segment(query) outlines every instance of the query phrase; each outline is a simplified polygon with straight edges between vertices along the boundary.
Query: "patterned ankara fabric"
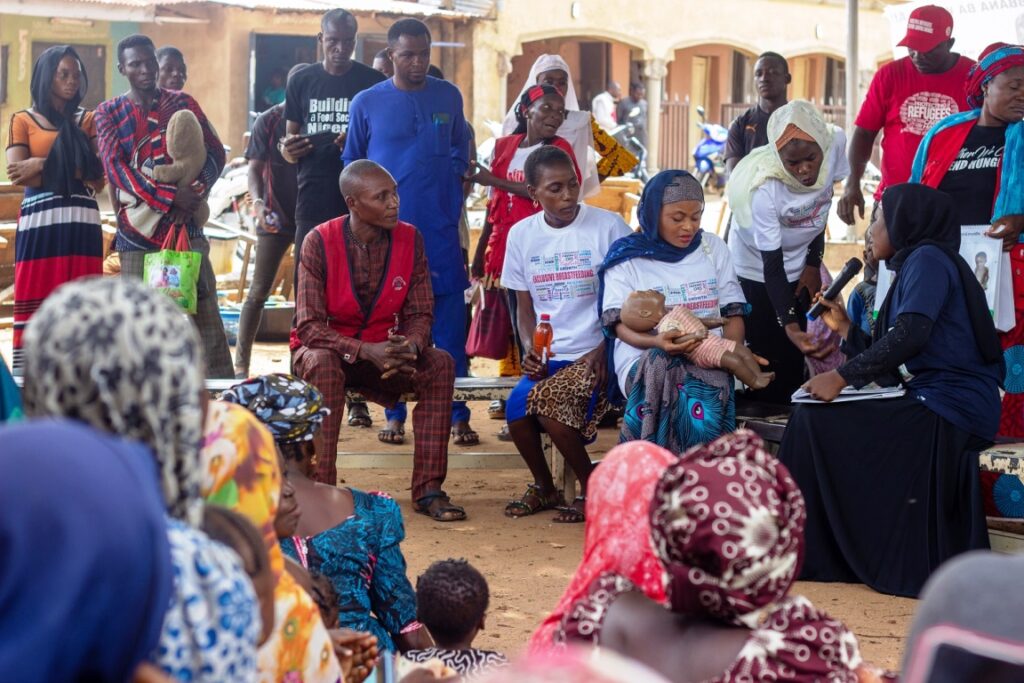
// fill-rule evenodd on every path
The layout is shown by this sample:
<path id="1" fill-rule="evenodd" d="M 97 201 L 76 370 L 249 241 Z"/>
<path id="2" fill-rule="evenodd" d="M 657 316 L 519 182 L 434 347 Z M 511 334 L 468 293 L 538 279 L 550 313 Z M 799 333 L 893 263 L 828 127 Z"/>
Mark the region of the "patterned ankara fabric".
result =
<path id="1" fill-rule="evenodd" d="M 652 550 L 649 540 L 648 508 L 656 483 L 668 466 L 676 460 L 676 456 L 664 449 L 647 442 L 637 441 L 615 446 L 593 472 L 589 480 L 583 558 L 567 588 L 554 609 L 530 638 L 529 652 L 538 653 L 557 647 L 561 648 L 564 640 L 559 634 L 564 616 L 580 598 L 586 596 L 593 582 L 604 574 L 616 573 L 629 580 L 653 600 L 664 604 L 666 597 L 662 569 Z"/>
<path id="2" fill-rule="evenodd" d="M 168 534 L 174 571 L 175 595 L 166 615 L 158 649 L 153 661 L 175 680 L 199 683 L 219 683 L 225 681 L 256 682 L 257 667 L 256 646 L 262 628 L 257 597 L 238 556 L 233 550 L 213 541 L 200 531 L 175 520 L 168 519 Z"/>
<path id="3" fill-rule="evenodd" d="M 1024 519 L 1024 447 L 1020 444 L 1005 443 L 997 445 L 979 454 L 979 466 L 983 504 L 986 516 Z"/>
<path id="4" fill-rule="evenodd" d="M 254 415 L 241 406 L 223 402 L 212 402 L 209 407 L 206 426 L 206 438 L 201 458 L 203 477 L 202 491 L 208 502 L 236 511 L 250 520 L 263 536 L 276 582 L 274 593 L 276 623 L 269 639 L 260 648 L 258 654 L 259 682 L 268 683 L 297 681 L 333 683 L 341 679 L 341 671 L 333 652 L 331 641 L 313 600 L 284 569 L 284 559 L 274 528 L 280 496 L 282 478 L 275 443 L 269 431 Z"/>
<path id="5" fill-rule="evenodd" d="M 626 405 L 619 442 L 639 440 L 650 441 L 675 453 L 680 453 L 692 447 L 709 442 L 735 429 L 735 403 L 732 376 L 722 370 L 703 369 L 692 363 L 684 356 L 671 356 L 657 348 L 644 353 L 631 371 L 626 386 Z"/>
<path id="6" fill-rule="evenodd" d="M 324 404 L 323 396 L 317 388 L 300 378 L 288 374 L 276 373 L 252 378 L 234 386 L 221 396 L 221 400 L 240 405 L 255 415 L 272 433 L 275 441 L 279 443 L 294 443 L 312 440 L 315 434 L 330 411 Z"/>
<path id="7" fill-rule="evenodd" d="M 740 430 L 704 446 L 692 449 L 666 470 L 656 488 L 650 507 L 651 542 L 665 569 L 669 607 L 676 613 L 708 617 L 752 629 L 752 634 L 733 667 L 717 680 L 857 681 L 856 668 L 862 664 L 855 636 L 840 622 L 817 609 L 803 597 L 785 597 L 801 568 L 803 557 L 803 532 L 806 515 L 803 497 L 785 467 L 763 449 L 763 441 L 751 431 Z"/>

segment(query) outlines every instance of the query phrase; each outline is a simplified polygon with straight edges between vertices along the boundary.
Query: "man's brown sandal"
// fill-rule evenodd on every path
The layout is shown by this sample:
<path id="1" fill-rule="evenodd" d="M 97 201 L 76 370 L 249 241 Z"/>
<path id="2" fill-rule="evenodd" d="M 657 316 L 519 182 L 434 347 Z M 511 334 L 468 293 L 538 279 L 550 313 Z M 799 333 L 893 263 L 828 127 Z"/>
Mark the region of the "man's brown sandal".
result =
<path id="1" fill-rule="evenodd" d="M 453 522 L 466 520 L 467 516 L 464 507 L 452 504 L 448 495 L 443 491 L 434 491 L 423 496 L 416 500 L 414 507 L 415 512 L 425 515 L 438 522 Z M 431 507 L 436 501 L 440 503 L 432 511 Z"/>

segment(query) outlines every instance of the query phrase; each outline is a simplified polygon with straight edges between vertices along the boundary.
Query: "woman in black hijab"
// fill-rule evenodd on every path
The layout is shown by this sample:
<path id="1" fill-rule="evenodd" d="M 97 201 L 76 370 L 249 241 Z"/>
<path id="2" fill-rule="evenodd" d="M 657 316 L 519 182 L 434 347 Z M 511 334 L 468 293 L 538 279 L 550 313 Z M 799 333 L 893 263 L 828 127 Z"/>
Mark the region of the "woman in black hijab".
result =
<path id="1" fill-rule="evenodd" d="M 71 46 L 55 46 L 44 51 L 34 66 L 31 80 L 32 108 L 14 113 L 10 125 L 9 145 L 6 151 L 8 179 L 25 188 L 15 244 L 14 368 L 21 367 L 21 337 L 28 320 L 52 291 L 64 283 L 83 276 L 102 274 L 103 244 L 99 213 L 95 194 L 103 186 L 103 170 L 96 153 L 93 112 L 80 109 L 88 84 L 83 64 Z"/>
<path id="2" fill-rule="evenodd" d="M 790 418 L 779 455 L 801 487 L 808 505 L 807 553 L 802 576 L 806 580 L 862 582 L 883 593 L 915 597 L 932 571 L 955 554 L 989 545 L 980 495 L 977 453 L 992 443 L 998 427 L 1000 412 L 999 390 L 1004 374 L 1003 356 L 983 292 L 967 263 L 959 256 L 960 228 L 950 196 L 922 185 L 906 184 L 890 187 L 882 197 L 882 212 L 870 228 L 874 255 L 894 272 L 892 285 L 880 310 L 873 340 L 850 322 L 841 306 L 828 301 L 824 321 L 844 338 L 844 351 L 851 360 L 837 370 L 812 378 L 803 388 L 825 404 L 799 404 Z M 860 388 L 872 382 L 885 386 L 902 385 L 906 392 L 901 398 L 830 404 L 846 386 Z"/>

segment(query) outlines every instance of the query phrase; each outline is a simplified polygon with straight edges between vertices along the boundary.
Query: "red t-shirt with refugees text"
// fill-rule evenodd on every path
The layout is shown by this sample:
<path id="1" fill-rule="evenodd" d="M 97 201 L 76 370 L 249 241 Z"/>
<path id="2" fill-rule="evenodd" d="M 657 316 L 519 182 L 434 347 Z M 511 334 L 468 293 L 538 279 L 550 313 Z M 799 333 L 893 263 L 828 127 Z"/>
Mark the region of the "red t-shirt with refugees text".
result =
<path id="1" fill-rule="evenodd" d="M 909 179 L 914 156 L 923 137 L 934 124 L 947 116 L 968 109 L 965 91 L 966 75 L 975 61 L 961 55 L 952 69 L 939 74 L 921 74 L 907 56 L 881 67 L 873 78 L 855 123 L 859 127 L 869 130 L 883 132 L 881 165 L 882 181 L 875 196 L 878 200 L 885 187 L 905 182 Z"/>

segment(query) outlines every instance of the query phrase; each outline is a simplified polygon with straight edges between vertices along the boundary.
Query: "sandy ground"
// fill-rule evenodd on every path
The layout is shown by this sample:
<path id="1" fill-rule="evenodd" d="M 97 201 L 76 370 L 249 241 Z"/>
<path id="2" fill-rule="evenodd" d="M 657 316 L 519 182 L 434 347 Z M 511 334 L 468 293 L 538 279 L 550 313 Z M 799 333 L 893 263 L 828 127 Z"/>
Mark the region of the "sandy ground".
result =
<path id="1" fill-rule="evenodd" d="M 465 557 L 489 579 L 492 597 L 486 631 L 479 637 L 478 646 L 500 650 L 513 655 L 521 651 L 535 627 L 557 602 L 579 562 L 582 550 L 583 526 L 552 524 L 552 512 L 514 521 L 503 516 L 504 505 L 523 490 L 529 478 L 526 469 L 451 469 L 446 487 L 453 499 L 466 507 L 470 518 L 464 523 L 439 524 L 411 511 L 408 469 L 344 469 L 344 455 L 339 456 L 340 476 L 346 484 L 364 490 L 383 490 L 400 501 L 406 521 L 407 539 L 403 544 L 411 581 L 433 561 L 450 557 Z M 880 595 L 860 585 L 798 583 L 795 590 L 809 597 L 817 605 L 846 622 L 859 637 L 864 656 L 873 663 L 892 668 L 898 667 L 916 601 Z M 371 404 L 374 429 L 342 428 L 340 451 L 352 453 L 386 452 L 412 454 L 411 439 L 404 446 L 385 446 L 376 440 L 376 428 L 383 423 L 383 410 Z M 515 453 L 514 447 L 495 438 L 501 422 L 486 418 L 486 403 L 473 403 L 473 424 L 481 436 L 481 444 L 471 450 L 452 446 L 452 454 L 475 453 Z M 252 373 L 287 372 L 288 366 L 287 346 L 282 344 L 255 344 Z M 615 444 L 617 431 L 604 428 L 591 452 L 597 457 Z M 11 331 L 0 331 L 0 352 L 10 358 Z M 490 368 L 476 367 L 479 374 L 489 374 Z"/>
<path id="2" fill-rule="evenodd" d="M 433 561 L 453 557 L 466 557 L 489 579 L 492 597 L 487 629 L 479 638 L 477 646 L 501 650 L 513 656 L 522 650 L 535 627 L 556 603 L 578 564 L 582 550 L 583 526 L 553 524 L 553 512 L 514 521 L 502 516 L 505 503 L 522 493 L 529 479 L 526 469 L 451 469 L 446 488 L 456 502 L 465 506 L 470 516 L 468 522 L 442 525 L 412 512 L 409 496 L 409 469 L 344 469 L 344 453 L 339 462 L 341 478 L 351 487 L 389 492 L 401 503 L 406 520 L 407 538 L 403 546 L 412 580 Z M 809 597 L 813 602 L 847 623 L 858 635 L 865 658 L 880 666 L 898 668 L 916 601 L 879 595 L 860 585 L 798 583 L 795 590 Z M 383 424 L 383 410 L 371 405 L 374 429 L 343 428 L 339 450 L 349 453 L 412 454 L 411 437 L 404 446 L 385 446 L 376 440 L 376 429 Z M 495 453 L 515 454 L 514 447 L 495 438 L 501 422 L 486 418 L 487 403 L 473 403 L 473 425 L 481 435 L 481 445 L 470 449 L 452 446 L 452 454 Z M 288 371 L 289 356 L 286 344 L 256 344 L 253 351 L 252 374 Z M 614 445 L 618 432 L 606 428 L 590 451 L 595 458 Z M 10 360 L 12 332 L 0 329 L 0 353 Z M 473 373 L 482 376 L 494 376 L 493 363 L 474 364 Z M 717 219 L 718 202 L 710 202 L 705 226 L 712 227 Z"/>
<path id="3" fill-rule="evenodd" d="M 411 440 L 402 446 L 385 446 L 376 441 L 376 429 L 383 424 L 383 410 L 371 404 L 374 429 L 342 428 L 338 471 L 345 484 L 366 490 L 383 490 L 401 502 L 406 521 L 407 540 L 402 544 L 408 563 L 411 581 L 433 561 L 450 557 L 465 557 L 488 578 L 493 596 L 486 631 L 480 636 L 479 645 L 515 654 L 522 650 L 534 629 L 557 602 L 577 566 L 582 552 L 583 526 L 552 524 L 553 512 L 513 521 L 503 516 L 504 504 L 522 492 L 529 480 L 526 469 L 451 469 L 446 486 L 454 501 L 465 506 L 470 517 L 465 523 L 437 524 L 411 510 L 408 469 L 344 469 L 344 453 L 388 452 L 412 454 Z M 916 601 L 880 595 L 862 585 L 800 583 L 794 589 L 845 622 L 858 635 L 865 659 L 880 666 L 898 668 Z M 474 416 L 472 423 L 481 436 L 481 444 L 474 448 L 451 447 L 452 456 L 468 453 L 516 453 L 512 444 L 497 441 L 496 434 L 502 422 L 486 418 L 487 403 L 470 403 Z M 254 353 L 253 372 L 282 371 L 287 367 L 287 351 L 283 345 L 257 344 Z M 617 431 L 603 428 L 591 452 L 596 458 L 616 443 Z M 494 375 L 490 364 L 474 364 L 474 374 Z"/>

